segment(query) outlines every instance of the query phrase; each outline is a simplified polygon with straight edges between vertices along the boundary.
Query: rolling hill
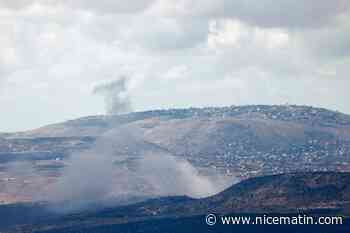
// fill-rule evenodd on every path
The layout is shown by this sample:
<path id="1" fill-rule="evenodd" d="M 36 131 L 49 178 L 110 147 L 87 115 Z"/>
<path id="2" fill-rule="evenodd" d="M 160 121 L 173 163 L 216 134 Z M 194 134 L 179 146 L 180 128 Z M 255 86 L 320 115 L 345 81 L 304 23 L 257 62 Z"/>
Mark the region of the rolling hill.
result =
<path id="1" fill-rule="evenodd" d="M 0 201 L 7 203 L 26 200 L 30 200 L 30 192 L 25 190 L 38 190 L 46 184 L 52 182 L 62 174 L 64 168 L 70 165 L 70 158 L 95 146 L 97 141 L 105 140 L 109 142 L 111 154 L 118 160 L 122 160 L 130 167 L 135 160 L 148 154 L 157 153 L 171 155 L 188 161 L 203 174 L 218 173 L 235 179 L 242 180 L 253 177 L 293 172 L 336 171 L 345 172 L 350 170 L 350 116 L 345 114 L 324 109 L 305 106 L 273 106 L 260 105 L 256 106 L 236 106 L 217 108 L 198 108 L 159 110 L 111 116 L 91 116 L 47 126 L 29 131 L 23 132 L 0 134 Z M 15 167 L 21 163 L 21 169 L 28 170 L 25 178 L 14 173 L 11 167 Z"/>

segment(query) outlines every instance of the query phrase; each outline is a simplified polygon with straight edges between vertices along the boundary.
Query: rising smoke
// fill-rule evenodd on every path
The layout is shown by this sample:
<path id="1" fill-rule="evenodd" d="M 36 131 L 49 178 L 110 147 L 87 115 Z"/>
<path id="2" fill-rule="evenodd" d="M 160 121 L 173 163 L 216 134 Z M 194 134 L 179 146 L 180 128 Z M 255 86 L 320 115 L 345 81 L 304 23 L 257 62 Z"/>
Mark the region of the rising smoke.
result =
<path id="1" fill-rule="evenodd" d="M 118 79 L 110 82 L 95 86 L 92 93 L 96 94 L 103 95 L 104 97 L 105 102 L 106 114 L 110 115 L 114 115 L 131 112 L 132 108 L 131 103 L 127 90 L 127 78 L 124 76 L 122 76 Z"/>
<path id="2" fill-rule="evenodd" d="M 204 197 L 214 194 L 224 189 L 232 183 L 231 179 L 223 179 L 223 177 L 213 176 L 208 177 L 200 174 L 188 161 L 177 158 L 168 153 L 145 148 L 145 143 L 140 136 L 140 132 L 134 129 L 116 128 L 107 133 L 101 137 L 93 148 L 85 152 L 72 155 L 69 164 L 63 172 L 62 177 L 49 188 L 50 194 L 45 194 L 46 200 L 60 207 L 59 209 L 64 211 L 79 210 L 91 207 L 124 204 L 134 200 L 141 200 L 154 197 L 165 196 L 184 195 L 197 198 Z M 129 155 L 120 155 L 119 149 L 129 147 L 139 148 L 139 153 L 133 156 Z"/>

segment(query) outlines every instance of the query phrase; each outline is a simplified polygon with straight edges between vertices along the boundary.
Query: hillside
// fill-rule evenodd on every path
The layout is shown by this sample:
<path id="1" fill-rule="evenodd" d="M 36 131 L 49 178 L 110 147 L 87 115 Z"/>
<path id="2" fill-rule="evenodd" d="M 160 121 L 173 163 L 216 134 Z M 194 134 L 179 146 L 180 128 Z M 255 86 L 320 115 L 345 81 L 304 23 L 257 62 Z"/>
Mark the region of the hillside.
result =
<path id="1" fill-rule="evenodd" d="M 314 173 L 297 173 L 277 175 L 249 179 L 237 184 L 218 194 L 205 200 L 209 203 L 208 207 L 220 212 L 234 212 L 238 213 L 247 212 L 262 212 L 266 211 L 271 212 L 293 212 L 297 210 L 324 209 L 334 209 L 343 212 L 350 212 L 350 173 L 320 172 Z"/>
<path id="2" fill-rule="evenodd" d="M 350 214 L 350 173 L 322 172 L 317 172 L 313 173 L 298 173 L 284 174 L 251 178 L 234 185 L 223 191 L 211 197 L 199 199 L 191 199 L 183 197 L 173 198 L 160 198 L 129 206 L 117 209 L 122 212 L 126 210 L 131 215 L 127 218 L 134 218 L 142 216 L 173 215 L 195 215 L 204 214 L 210 212 L 223 214 L 225 213 L 295 213 L 299 211 L 326 210 L 334 212 Z M 112 210 L 106 210 L 105 214 Z"/>
<path id="3" fill-rule="evenodd" d="M 7 213 L 15 213 L 15 208 L 21 208 L 23 216 L 4 215 L 3 221 L 13 222 L 6 226 L 8 227 L 16 225 L 16 221 L 25 225 L 16 228 L 16 232 L 111 232 L 125 225 L 141 224 L 147 229 L 151 228 L 151 222 L 157 220 L 176 219 L 185 222 L 196 216 L 202 216 L 210 212 L 219 214 L 265 213 L 286 213 L 291 214 L 295 213 L 332 214 L 350 214 L 350 173 L 319 173 L 286 174 L 248 179 L 248 180 L 241 182 L 214 196 L 202 199 L 192 199 L 184 197 L 167 197 L 150 200 L 132 205 L 61 216 L 47 212 L 43 207 L 26 207 L 13 205 L 7 209 Z M 191 223 L 201 226 L 202 217 Z M 137 232 L 144 232 L 140 228 Z M 37 208 L 36 213 L 32 208 Z M 7 228 L 3 225 L 3 229 Z"/>
<path id="4" fill-rule="evenodd" d="M 201 108 L 159 110 L 112 116 L 95 116 L 82 118 L 23 132 L 2 134 L 0 138 L 0 202 L 9 203 L 31 199 L 31 192 L 42 189 L 46 184 L 54 181 L 70 163 L 69 158 L 85 151 L 95 146 L 96 141 L 107 141 L 110 153 L 116 160 L 121 161 L 128 166 L 132 166 L 134 161 L 148 154 L 161 153 L 175 156 L 187 160 L 203 174 L 219 173 L 240 180 L 252 177 L 284 173 L 312 171 L 338 171 L 343 172 L 350 171 L 350 116 L 345 114 L 324 109 L 302 106 L 236 106 L 217 108 Z M 25 177 L 16 175 L 10 167 L 19 167 L 18 163 L 28 173 Z"/>

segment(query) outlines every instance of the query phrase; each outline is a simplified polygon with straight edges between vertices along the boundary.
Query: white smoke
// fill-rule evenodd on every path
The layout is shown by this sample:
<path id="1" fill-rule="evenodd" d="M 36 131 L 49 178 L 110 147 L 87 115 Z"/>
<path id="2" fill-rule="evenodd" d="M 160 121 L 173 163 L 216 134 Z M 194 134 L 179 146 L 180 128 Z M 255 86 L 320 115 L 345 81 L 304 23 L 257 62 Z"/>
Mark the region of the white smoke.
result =
<path id="1" fill-rule="evenodd" d="M 48 190 L 52 190 L 46 196 L 45 200 L 58 204 L 67 210 L 71 210 L 114 204 L 123 204 L 134 199 L 140 200 L 153 197 L 183 195 L 196 198 L 209 196 L 219 192 L 229 186 L 232 182 L 222 177 L 213 176 L 209 177 L 201 175 L 188 161 L 177 158 L 166 152 L 162 153 L 153 151 L 145 151 L 136 157 L 126 156 L 120 156 L 115 150 L 121 147 L 127 147 L 125 143 L 130 143 L 136 147 L 141 139 L 137 138 L 137 132 L 126 131 L 119 129 L 107 134 L 100 139 L 92 149 L 83 153 L 72 155 L 69 165 L 64 169 L 63 174 Z"/>
<path id="2" fill-rule="evenodd" d="M 163 196 L 184 195 L 197 198 L 209 196 L 221 191 L 223 187 L 222 182 L 219 180 L 216 184 L 210 177 L 202 176 L 188 161 L 179 159 L 173 156 L 161 154 L 155 155 L 154 154 L 143 157 L 139 162 L 138 173 L 143 177 L 145 182 L 152 188 L 151 194 L 159 196 Z"/>

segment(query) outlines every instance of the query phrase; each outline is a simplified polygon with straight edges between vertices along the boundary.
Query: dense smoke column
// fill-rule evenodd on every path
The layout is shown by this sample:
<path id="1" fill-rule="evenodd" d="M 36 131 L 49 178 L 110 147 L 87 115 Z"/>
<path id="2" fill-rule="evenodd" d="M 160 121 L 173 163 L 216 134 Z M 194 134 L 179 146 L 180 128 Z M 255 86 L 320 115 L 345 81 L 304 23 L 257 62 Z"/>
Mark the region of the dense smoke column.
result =
<path id="1" fill-rule="evenodd" d="M 104 84 L 95 86 L 94 90 L 93 91 L 94 94 L 100 94 L 104 96 L 106 108 L 106 114 L 111 115 L 116 115 L 130 112 L 132 109 L 130 98 L 128 95 L 127 88 L 127 79 L 124 75 L 118 79 Z"/>

